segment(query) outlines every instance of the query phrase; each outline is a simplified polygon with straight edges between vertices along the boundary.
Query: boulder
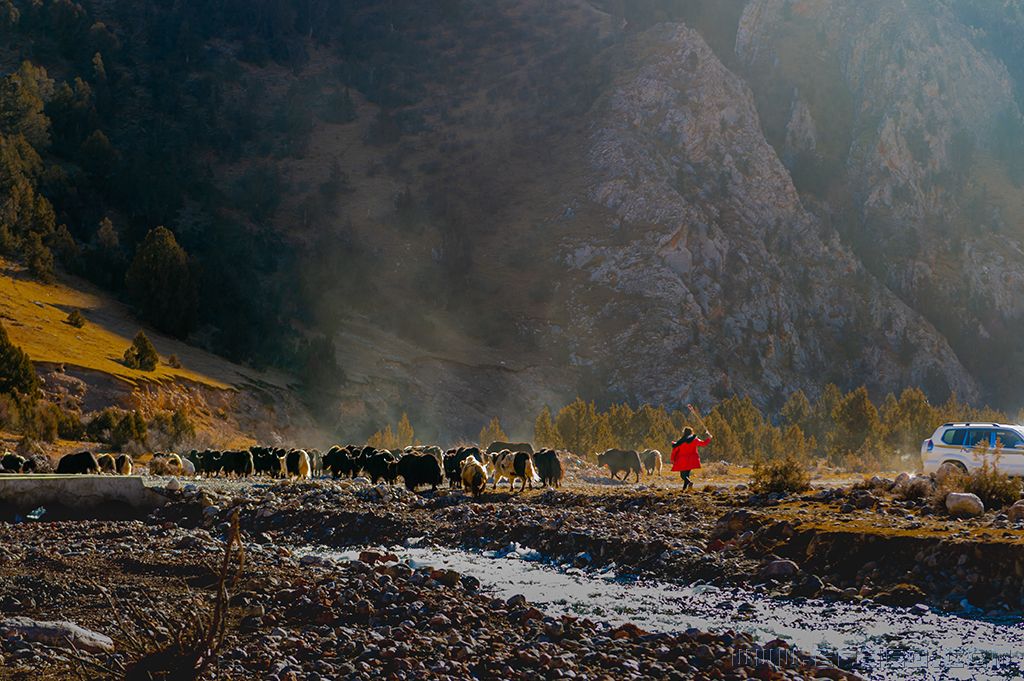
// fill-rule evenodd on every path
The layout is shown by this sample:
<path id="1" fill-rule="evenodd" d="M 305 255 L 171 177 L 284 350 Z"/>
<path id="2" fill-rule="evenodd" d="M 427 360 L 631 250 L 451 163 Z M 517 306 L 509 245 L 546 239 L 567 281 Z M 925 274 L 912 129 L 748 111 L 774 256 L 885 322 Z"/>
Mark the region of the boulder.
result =
<path id="1" fill-rule="evenodd" d="M 867 509 L 873 507 L 877 502 L 877 498 L 868 492 L 866 491 L 860 491 L 860 493 L 855 494 L 850 502 L 855 509 Z"/>
<path id="2" fill-rule="evenodd" d="M 729 539 L 737 535 L 746 530 L 760 526 L 761 517 L 745 509 L 735 509 L 722 516 L 717 522 L 710 535 L 712 539 Z"/>
<path id="3" fill-rule="evenodd" d="M 976 494 L 952 492 L 946 495 L 945 503 L 947 510 L 951 516 L 965 518 L 981 516 L 985 510 L 984 505 L 979 497 Z"/>
<path id="4" fill-rule="evenodd" d="M 788 579 L 793 577 L 799 573 L 799 566 L 791 560 L 773 560 L 765 565 L 762 569 L 760 574 L 763 578 L 770 579 Z"/>
<path id="5" fill-rule="evenodd" d="M 927 595 L 921 588 L 916 585 L 908 583 L 899 583 L 889 588 L 874 595 L 874 600 L 885 605 L 905 607 L 909 607 L 927 600 Z"/>
<path id="6" fill-rule="evenodd" d="M 811 598 L 818 596 L 824 588 L 824 584 L 820 578 L 812 574 L 807 574 L 795 584 L 791 589 L 790 595 L 795 596 Z"/>
<path id="7" fill-rule="evenodd" d="M 948 462 L 942 464 L 935 473 L 935 480 L 937 484 L 942 485 L 964 474 L 963 471 L 958 465 Z"/>
<path id="8" fill-rule="evenodd" d="M 1006 510 L 1007 520 L 1013 523 L 1024 521 L 1024 499 L 1023 499 L 1017 501 Z"/>
<path id="9" fill-rule="evenodd" d="M 921 499 L 926 498 L 932 495 L 935 488 L 935 484 L 929 476 L 915 476 L 908 481 L 905 487 L 900 492 L 903 497 L 907 499 Z"/>
<path id="10" fill-rule="evenodd" d="M 25 617 L 14 617 L 0 621 L 0 636 L 19 636 L 27 641 L 36 642 L 52 646 L 74 648 L 91 652 L 114 652 L 114 642 L 107 636 L 84 628 L 74 623 L 65 621 L 38 621 Z"/>

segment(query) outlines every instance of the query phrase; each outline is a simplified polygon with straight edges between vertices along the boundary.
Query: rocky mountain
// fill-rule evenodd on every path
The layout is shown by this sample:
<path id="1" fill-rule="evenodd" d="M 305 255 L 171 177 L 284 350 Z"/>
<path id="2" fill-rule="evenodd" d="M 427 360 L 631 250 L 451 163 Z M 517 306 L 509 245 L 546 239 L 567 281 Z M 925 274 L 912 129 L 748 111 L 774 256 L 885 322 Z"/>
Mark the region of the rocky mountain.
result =
<path id="1" fill-rule="evenodd" d="M 531 220 L 533 251 L 524 273 L 544 272 L 551 284 L 541 314 L 519 313 L 514 327 L 536 347 L 559 349 L 548 356 L 506 350 L 508 371 L 475 387 L 473 378 L 453 392 L 475 406 L 453 422 L 479 420 L 490 410 L 515 416 L 555 396 L 570 397 L 578 390 L 595 397 L 675 404 L 743 393 L 771 408 L 798 386 L 814 395 L 828 380 L 847 386 L 863 383 L 878 395 L 908 385 L 922 385 L 936 401 L 954 392 L 971 400 L 1011 401 L 985 347 L 1004 359 L 1011 350 L 1021 250 L 991 229 L 970 222 L 982 181 L 1014 188 L 1008 169 L 988 149 L 1003 120 L 1019 121 L 1013 82 L 1003 64 L 980 45 L 977 33 L 945 5 L 763 1 L 747 2 L 736 26 L 733 54 L 716 54 L 700 32 L 678 20 L 641 28 L 613 14 L 597 14 L 611 37 L 592 60 L 603 65 L 605 78 L 577 125 L 546 137 L 559 159 L 528 165 L 545 181 L 510 193 L 529 198 L 500 215 L 503 231 L 521 233 L 516 226 Z M 459 371 L 481 379 L 491 373 L 469 348 Z M 522 305 L 524 290 L 502 288 L 494 302 L 513 310 Z M 420 385 L 415 398 L 430 402 L 443 380 Z M 404 364 L 395 385 L 414 371 Z"/>
<path id="2" fill-rule="evenodd" d="M 83 126 L 54 109 L 55 129 L 71 141 L 48 153 L 89 183 L 56 207 L 61 221 L 112 213 L 134 245 L 154 224 L 166 224 L 197 263 L 199 299 L 193 342 L 274 363 L 282 356 L 309 382 L 332 351 L 346 378 L 338 386 L 317 385 L 318 411 L 333 431 L 367 435 L 405 410 L 425 438 L 470 436 L 496 414 L 511 433 L 527 435 L 539 407 L 584 398 L 679 405 L 744 393 L 772 411 L 797 387 L 814 396 L 830 380 L 847 389 L 864 383 L 875 396 L 916 384 L 936 400 L 957 396 L 1015 410 L 1024 397 L 1019 342 L 1024 326 L 1024 199 L 1024 132 L 1019 101 L 1024 79 L 1024 12 L 1018 0 L 588 0 L 528 0 L 328 3 L 202 3 L 53 3 L 8 3 L 17 54 L 4 52 L 5 71 L 26 55 L 64 79 L 78 72 L 95 87 L 98 119 L 111 130 L 107 165 L 96 165 Z M 118 127 L 126 115 L 155 108 L 178 149 L 152 195 L 136 191 L 138 168 L 159 159 L 168 135 Z M 89 25 L 53 48 L 52 27 Z M 73 237 L 96 244 L 95 230 L 70 225 Z M 110 258 L 124 266 L 132 252 L 125 245 Z M 111 210 L 85 210 L 94 195 Z"/>

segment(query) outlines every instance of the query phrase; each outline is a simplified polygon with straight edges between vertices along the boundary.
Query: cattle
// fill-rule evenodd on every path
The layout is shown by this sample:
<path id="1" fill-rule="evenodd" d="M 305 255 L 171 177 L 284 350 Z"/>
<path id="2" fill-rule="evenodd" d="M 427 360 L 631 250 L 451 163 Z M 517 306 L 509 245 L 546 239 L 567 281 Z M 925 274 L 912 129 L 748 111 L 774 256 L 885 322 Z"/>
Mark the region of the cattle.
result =
<path id="1" fill-rule="evenodd" d="M 250 455 L 252 459 L 254 474 L 272 476 L 277 476 L 280 472 L 280 465 L 278 456 L 269 448 L 261 447 L 255 447 L 250 449 Z"/>
<path id="2" fill-rule="evenodd" d="M 381 479 L 394 484 L 397 470 L 395 457 L 389 452 L 385 451 L 381 451 L 366 458 L 363 467 L 364 472 L 370 477 L 371 481 L 375 484 Z"/>
<path id="3" fill-rule="evenodd" d="M 64 456 L 59 460 L 56 473 L 61 474 L 95 474 L 99 473 L 99 465 L 95 456 L 92 452 L 84 451 L 77 453 L 69 454 Z"/>
<path id="4" fill-rule="evenodd" d="M 19 455 L 7 452 L 0 459 L 0 469 L 8 473 L 21 473 L 26 472 L 25 468 L 29 460 Z"/>
<path id="5" fill-rule="evenodd" d="M 634 450 L 629 450 L 609 449 L 597 456 L 598 466 L 608 466 L 612 478 L 618 480 L 618 473 L 624 473 L 622 481 L 626 481 L 630 473 L 634 473 L 636 477 L 636 482 L 639 482 L 641 470 L 640 455 Z"/>
<path id="6" fill-rule="evenodd" d="M 310 473 L 310 477 L 318 477 L 322 475 L 323 471 L 323 454 L 317 449 L 311 449 L 307 451 L 309 459 Z"/>
<path id="7" fill-rule="evenodd" d="M 421 452 L 434 456 L 440 466 L 443 468 L 443 459 L 444 451 L 438 446 L 432 445 L 419 448 Z"/>
<path id="8" fill-rule="evenodd" d="M 173 474 L 177 475 L 181 475 L 184 469 L 181 457 L 175 453 L 169 453 L 165 455 L 168 467 Z"/>
<path id="9" fill-rule="evenodd" d="M 179 457 L 179 459 L 181 466 L 182 475 L 186 475 L 191 477 L 195 477 L 196 473 L 196 467 L 192 461 L 186 457 Z"/>
<path id="10" fill-rule="evenodd" d="M 660 476 L 662 472 L 662 456 L 661 452 L 655 449 L 647 449 L 640 453 L 641 462 L 647 474 L 652 475 Z"/>
<path id="11" fill-rule="evenodd" d="M 114 457 L 109 454 L 101 454 L 96 457 L 101 473 L 116 474 L 116 463 Z"/>
<path id="12" fill-rule="evenodd" d="M 495 489 L 500 479 L 508 478 L 511 491 L 515 493 L 514 483 L 517 478 L 522 482 L 521 493 L 529 483 L 531 490 L 533 482 L 539 482 L 531 454 L 523 451 L 513 452 L 506 449 L 492 455 L 492 461 L 494 468 L 493 489 Z"/>
<path id="13" fill-rule="evenodd" d="M 206 450 L 197 454 L 198 461 L 196 467 L 198 473 L 207 477 L 218 476 L 223 472 L 224 463 L 222 458 L 223 456 L 222 452 L 213 450 Z"/>
<path id="14" fill-rule="evenodd" d="M 442 469 L 436 458 L 430 454 L 419 454 L 411 453 L 402 457 L 396 464 L 396 471 L 403 479 L 405 486 L 408 490 L 413 491 L 419 486 L 430 485 L 436 491 L 437 487 L 442 481 Z"/>
<path id="15" fill-rule="evenodd" d="M 534 463 L 541 481 L 544 486 L 550 485 L 556 487 L 560 487 L 564 474 L 563 468 L 560 460 L 556 452 L 550 449 L 543 449 L 534 455 Z"/>
<path id="16" fill-rule="evenodd" d="M 485 466 L 472 455 L 470 455 L 460 462 L 460 470 L 461 482 L 465 489 L 475 498 L 480 496 L 486 488 L 488 474 Z"/>
<path id="17" fill-rule="evenodd" d="M 331 447 L 323 457 L 323 467 L 334 479 L 349 475 L 350 463 L 349 455 L 347 450 L 336 445 Z"/>
<path id="18" fill-rule="evenodd" d="M 488 447 L 486 451 L 487 454 L 492 454 L 501 452 L 503 450 L 507 450 L 513 452 L 525 452 L 531 455 L 535 453 L 533 446 L 529 443 L 492 442 Z"/>
<path id="19" fill-rule="evenodd" d="M 310 464 L 308 454 L 305 450 L 297 449 L 288 452 L 279 458 L 281 475 L 285 478 L 296 477 L 302 479 L 310 477 Z"/>
<path id="20" fill-rule="evenodd" d="M 471 457 L 476 457 L 479 463 L 481 456 L 478 447 L 461 447 L 454 450 L 450 450 L 443 458 L 443 467 L 445 475 L 450 487 L 459 487 L 462 483 L 462 462 Z"/>
<path id="21" fill-rule="evenodd" d="M 127 454 L 121 454 L 115 458 L 115 465 L 116 473 L 123 476 L 127 476 L 132 475 L 133 469 L 133 459 Z"/>
<path id="22" fill-rule="evenodd" d="M 253 455 L 249 450 L 241 450 L 239 451 L 225 451 L 220 454 L 220 462 L 221 470 L 226 474 L 238 477 L 252 476 L 255 470 Z"/>
<path id="23" fill-rule="evenodd" d="M 191 450 L 182 456 L 183 461 L 189 461 L 192 465 L 196 474 L 200 475 L 204 473 L 204 467 L 202 457 L 198 451 L 195 450 Z"/>

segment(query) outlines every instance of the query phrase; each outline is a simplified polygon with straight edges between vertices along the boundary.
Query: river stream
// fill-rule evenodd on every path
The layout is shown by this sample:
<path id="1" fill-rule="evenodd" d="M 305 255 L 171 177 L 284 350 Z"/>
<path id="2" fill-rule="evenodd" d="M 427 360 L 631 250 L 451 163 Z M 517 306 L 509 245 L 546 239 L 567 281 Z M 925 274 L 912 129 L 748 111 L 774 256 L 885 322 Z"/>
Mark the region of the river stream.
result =
<path id="1" fill-rule="evenodd" d="M 1024 679 L 1024 623 L 1018 618 L 995 621 L 917 608 L 896 608 L 873 604 L 835 603 L 812 599 L 779 599 L 760 591 L 724 589 L 708 585 L 684 586 L 640 579 L 609 570 L 602 573 L 546 564 L 536 552 L 519 546 L 496 552 L 476 552 L 432 547 L 391 549 L 413 567 L 429 566 L 450 569 L 479 578 L 483 591 L 503 599 L 519 593 L 550 615 L 569 614 L 617 624 L 631 622 L 651 632 L 672 632 L 695 628 L 703 630 L 749 632 L 763 643 L 779 637 L 804 651 L 839 661 L 842 667 L 873 679 Z M 359 552 L 316 550 L 317 555 L 339 559 L 355 559 Z"/>

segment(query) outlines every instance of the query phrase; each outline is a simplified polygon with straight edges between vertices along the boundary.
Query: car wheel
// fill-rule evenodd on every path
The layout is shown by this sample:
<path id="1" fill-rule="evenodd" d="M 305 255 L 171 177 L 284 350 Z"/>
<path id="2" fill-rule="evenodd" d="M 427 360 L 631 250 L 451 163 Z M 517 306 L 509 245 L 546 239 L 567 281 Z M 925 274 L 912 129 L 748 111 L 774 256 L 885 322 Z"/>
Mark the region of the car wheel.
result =
<path id="1" fill-rule="evenodd" d="M 944 464 L 951 464 L 955 466 L 959 469 L 962 474 L 968 474 L 968 470 L 965 464 L 959 461 L 953 460 L 949 460 L 944 462 Z"/>

